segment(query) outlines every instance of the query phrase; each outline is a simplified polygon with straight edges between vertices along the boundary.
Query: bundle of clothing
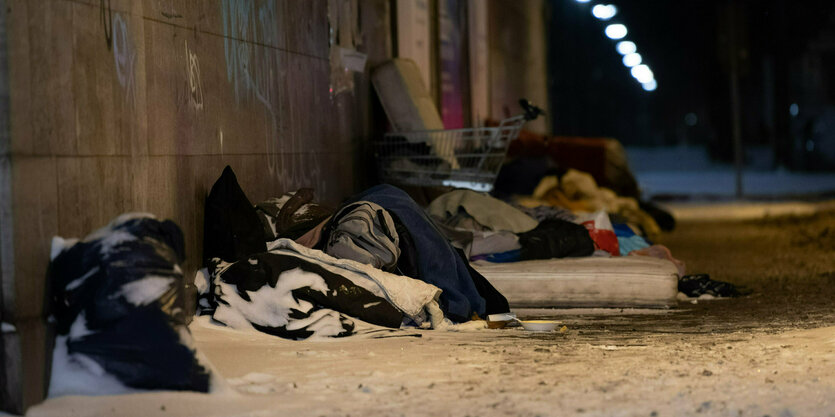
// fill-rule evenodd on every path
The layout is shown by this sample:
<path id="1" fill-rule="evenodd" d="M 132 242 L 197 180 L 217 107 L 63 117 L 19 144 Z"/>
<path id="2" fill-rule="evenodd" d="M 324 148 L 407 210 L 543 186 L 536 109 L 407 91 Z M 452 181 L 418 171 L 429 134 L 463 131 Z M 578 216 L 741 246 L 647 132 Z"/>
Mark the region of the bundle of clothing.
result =
<path id="1" fill-rule="evenodd" d="M 160 221 L 148 214 L 124 214 L 81 240 L 54 238 L 48 276 L 52 291 L 52 312 L 57 332 L 51 393 L 55 395 L 117 393 L 129 388 L 179 390 L 207 392 L 211 389 L 211 371 L 199 359 L 186 323 L 184 279 L 181 264 L 185 258 L 183 233 L 171 220 Z M 91 386 L 90 381 L 109 381 L 105 386 Z"/>
<path id="2" fill-rule="evenodd" d="M 226 168 L 207 196 L 204 226 L 204 259 L 206 282 L 201 284 L 200 311 L 217 321 L 233 328 L 250 328 L 285 338 L 340 337 L 382 328 L 398 329 L 404 326 L 435 328 L 509 310 L 507 300 L 469 265 L 465 256 L 449 243 L 422 209 L 402 190 L 386 184 L 374 187 L 354 196 L 335 209 L 329 209 L 314 203 L 312 190 L 304 189 L 254 205 L 247 198 L 230 167 Z"/>
<path id="3" fill-rule="evenodd" d="M 667 247 L 652 242 L 661 231 L 653 218 L 641 209 L 635 199 L 617 196 L 607 188 L 598 188 L 590 175 L 570 169 L 561 177 L 545 176 L 530 196 L 514 196 L 510 204 L 489 195 L 469 190 L 455 190 L 439 196 L 429 204 L 427 210 L 453 245 L 462 249 L 471 261 L 484 260 L 490 262 L 514 262 L 539 259 L 596 256 L 647 256 L 668 260 L 677 267 L 679 279 L 679 289 L 686 297 L 697 297 L 703 294 L 715 296 L 737 296 L 745 292 L 728 283 L 712 280 L 706 274 L 686 275 L 685 263 L 675 258 Z"/>
<path id="4" fill-rule="evenodd" d="M 660 229 L 652 217 L 642 210 L 635 198 L 619 197 L 610 190 L 598 187 L 590 175 L 574 170 L 568 170 L 562 177 L 544 176 L 531 195 L 514 195 L 509 198 L 510 204 L 489 195 L 467 190 L 456 190 L 438 197 L 429 205 L 428 210 L 437 221 L 446 227 L 445 232 L 448 238 L 466 251 L 472 260 L 483 259 L 498 262 L 598 255 L 623 256 L 652 246 L 652 240 L 660 233 Z"/>
<path id="5" fill-rule="evenodd" d="M 461 249 L 471 260 L 484 259 L 496 261 L 508 261 L 588 256 L 594 252 L 594 245 L 586 228 L 571 221 L 565 212 L 557 210 L 543 214 L 540 220 L 535 219 L 521 210 L 491 196 L 470 190 L 455 190 L 442 195 L 431 202 L 427 210 L 453 245 Z"/>
<path id="6" fill-rule="evenodd" d="M 599 187 L 591 175 L 580 171 L 569 169 L 561 176 L 550 175 L 542 178 L 530 196 L 517 196 L 517 202 L 521 205 L 527 207 L 535 207 L 545 205 L 555 206 L 565 208 L 574 212 L 591 212 L 604 211 L 623 220 L 622 223 L 630 223 L 640 228 L 643 234 L 651 239 L 657 238 L 661 230 L 654 218 L 642 209 L 636 198 L 619 196 L 613 191 L 604 187 Z"/>

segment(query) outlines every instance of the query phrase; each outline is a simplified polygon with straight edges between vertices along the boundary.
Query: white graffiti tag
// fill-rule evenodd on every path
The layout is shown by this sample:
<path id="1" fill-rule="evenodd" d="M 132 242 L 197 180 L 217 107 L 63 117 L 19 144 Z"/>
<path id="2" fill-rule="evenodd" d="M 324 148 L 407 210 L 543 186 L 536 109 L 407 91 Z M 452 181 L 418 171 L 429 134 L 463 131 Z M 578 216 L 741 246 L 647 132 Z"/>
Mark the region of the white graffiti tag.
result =
<path id="1" fill-rule="evenodd" d="M 186 57 L 186 68 L 188 79 L 188 92 L 191 105 L 197 110 L 201 110 L 203 107 L 203 88 L 200 71 L 199 61 L 196 53 L 189 48 L 187 40 L 185 41 Z"/>

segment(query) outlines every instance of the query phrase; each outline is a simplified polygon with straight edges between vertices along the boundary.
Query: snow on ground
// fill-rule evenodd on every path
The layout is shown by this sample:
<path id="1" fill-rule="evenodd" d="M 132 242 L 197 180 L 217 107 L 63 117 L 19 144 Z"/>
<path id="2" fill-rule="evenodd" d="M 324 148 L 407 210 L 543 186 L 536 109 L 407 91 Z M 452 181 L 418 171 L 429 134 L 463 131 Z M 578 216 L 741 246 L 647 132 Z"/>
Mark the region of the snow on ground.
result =
<path id="1" fill-rule="evenodd" d="M 658 195 L 678 195 L 705 196 L 724 198 L 731 198 L 735 196 L 735 172 L 730 168 L 720 167 L 705 171 L 653 171 L 637 172 L 636 176 L 644 196 L 648 198 Z M 835 191 L 835 173 L 793 173 L 785 171 L 749 171 L 743 171 L 743 195 L 750 198 L 774 198 L 784 196 L 813 195 L 819 193 L 830 193 Z"/>
<path id="2" fill-rule="evenodd" d="M 630 165 L 636 176 L 645 198 L 661 195 L 720 198 L 729 199 L 735 197 L 735 172 L 732 165 L 715 163 L 708 158 L 706 150 L 702 147 L 677 146 L 653 148 L 630 147 L 626 149 Z M 755 159 L 743 172 L 743 193 L 748 198 L 774 198 L 788 196 L 811 195 L 835 192 L 835 172 L 793 172 L 785 170 L 769 170 L 762 164 L 758 164 Z"/>
<path id="3" fill-rule="evenodd" d="M 576 329 L 590 325 L 588 320 L 562 315 L 570 330 L 567 334 L 527 332 L 521 329 L 475 330 L 453 332 L 421 331 L 422 337 L 395 337 L 375 340 L 352 338 L 316 342 L 284 340 L 252 331 L 238 331 L 212 325 L 200 317 L 191 326 L 197 345 L 235 391 L 212 395 L 189 393 L 161 392 L 113 396 L 53 398 L 29 410 L 31 416 L 240 416 L 401 415 L 416 416 L 511 415 L 643 416 L 714 415 L 772 416 L 829 415 L 835 413 L 835 327 L 795 331 L 774 335 L 748 331 L 693 335 L 644 333 L 640 335 L 590 336 Z M 601 320 L 620 320 L 615 315 Z"/>
<path id="4" fill-rule="evenodd" d="M 806 216 L 835 209 L 835 200 L 818 202 L 791 201 L 775 202 L 753 202 L 749 201 L 729 202 L 684 202 L 666 203 L 660 204 L 671 212 L 677 221 L 727 221 L 760 219 L 769 217 L 790 216 Z"/>

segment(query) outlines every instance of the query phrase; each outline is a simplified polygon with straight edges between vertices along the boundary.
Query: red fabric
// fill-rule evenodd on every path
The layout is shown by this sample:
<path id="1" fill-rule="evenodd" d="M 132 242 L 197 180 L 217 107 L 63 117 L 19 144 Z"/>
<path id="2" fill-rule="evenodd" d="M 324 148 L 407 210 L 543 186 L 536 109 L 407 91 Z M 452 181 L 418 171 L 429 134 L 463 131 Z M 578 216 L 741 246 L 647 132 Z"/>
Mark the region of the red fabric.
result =
<path id="1" fill-rule="evenodd" d="M 590 220 L 582 223 L 589 232 L 589 234 L 594 243 L 595 250 L 603 250 L 610 253 L 613 256 L 620 256 L 619 246 L 616 234 L 613 230 L 596 229 L 594 220 Z"/>
<path id="2" fill-rule="evenodd" d="M 509 144 L 507 154 L 509 158 L 547 155 L 559 166 L 567 169 L 571 168 L 591 174 L 597 183 L 603 186 L 608 186 L 608 181 L 605 170 L 607 158 L 607 141 L 614 140 L 610 138 L 593 137 L 547 136 L 522 129 L 517 138 Z M 497 126 L 498 122 L 488 119 L 487 126 Z"/>
<path id="3" fill-rule="evenodd" d="M 603 138 L 561 137 L 553 137 L 548 140 L 546 152 L 550 159 L 555 162 L 561 167 L 566 168 L 570 168 L 589 173 L 599 185 L 607 183 L 605 170 L 607 158 L 606 156 L 607 150 L 607 139 Z"/>

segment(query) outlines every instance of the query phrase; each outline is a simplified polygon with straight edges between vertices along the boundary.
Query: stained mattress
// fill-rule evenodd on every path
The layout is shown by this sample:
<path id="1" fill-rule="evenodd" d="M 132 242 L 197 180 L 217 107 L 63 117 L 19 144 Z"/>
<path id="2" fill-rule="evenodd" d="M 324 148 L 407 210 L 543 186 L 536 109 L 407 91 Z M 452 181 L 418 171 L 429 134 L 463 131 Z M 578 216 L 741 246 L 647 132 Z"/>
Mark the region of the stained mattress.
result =
<path id="1" fill-rule="evenodd" d="M 507 298 L 512 308 L 586 307 L 639 307 L 662 308 L 671 306 L 676 303 L 678 277 L 675 265 L 666 260 L 647 257 L 630 256 L 606 258 L 596 257 L 538 260 L 505 263 L 473 262 L 473 267 L 479 272 Z"/>

